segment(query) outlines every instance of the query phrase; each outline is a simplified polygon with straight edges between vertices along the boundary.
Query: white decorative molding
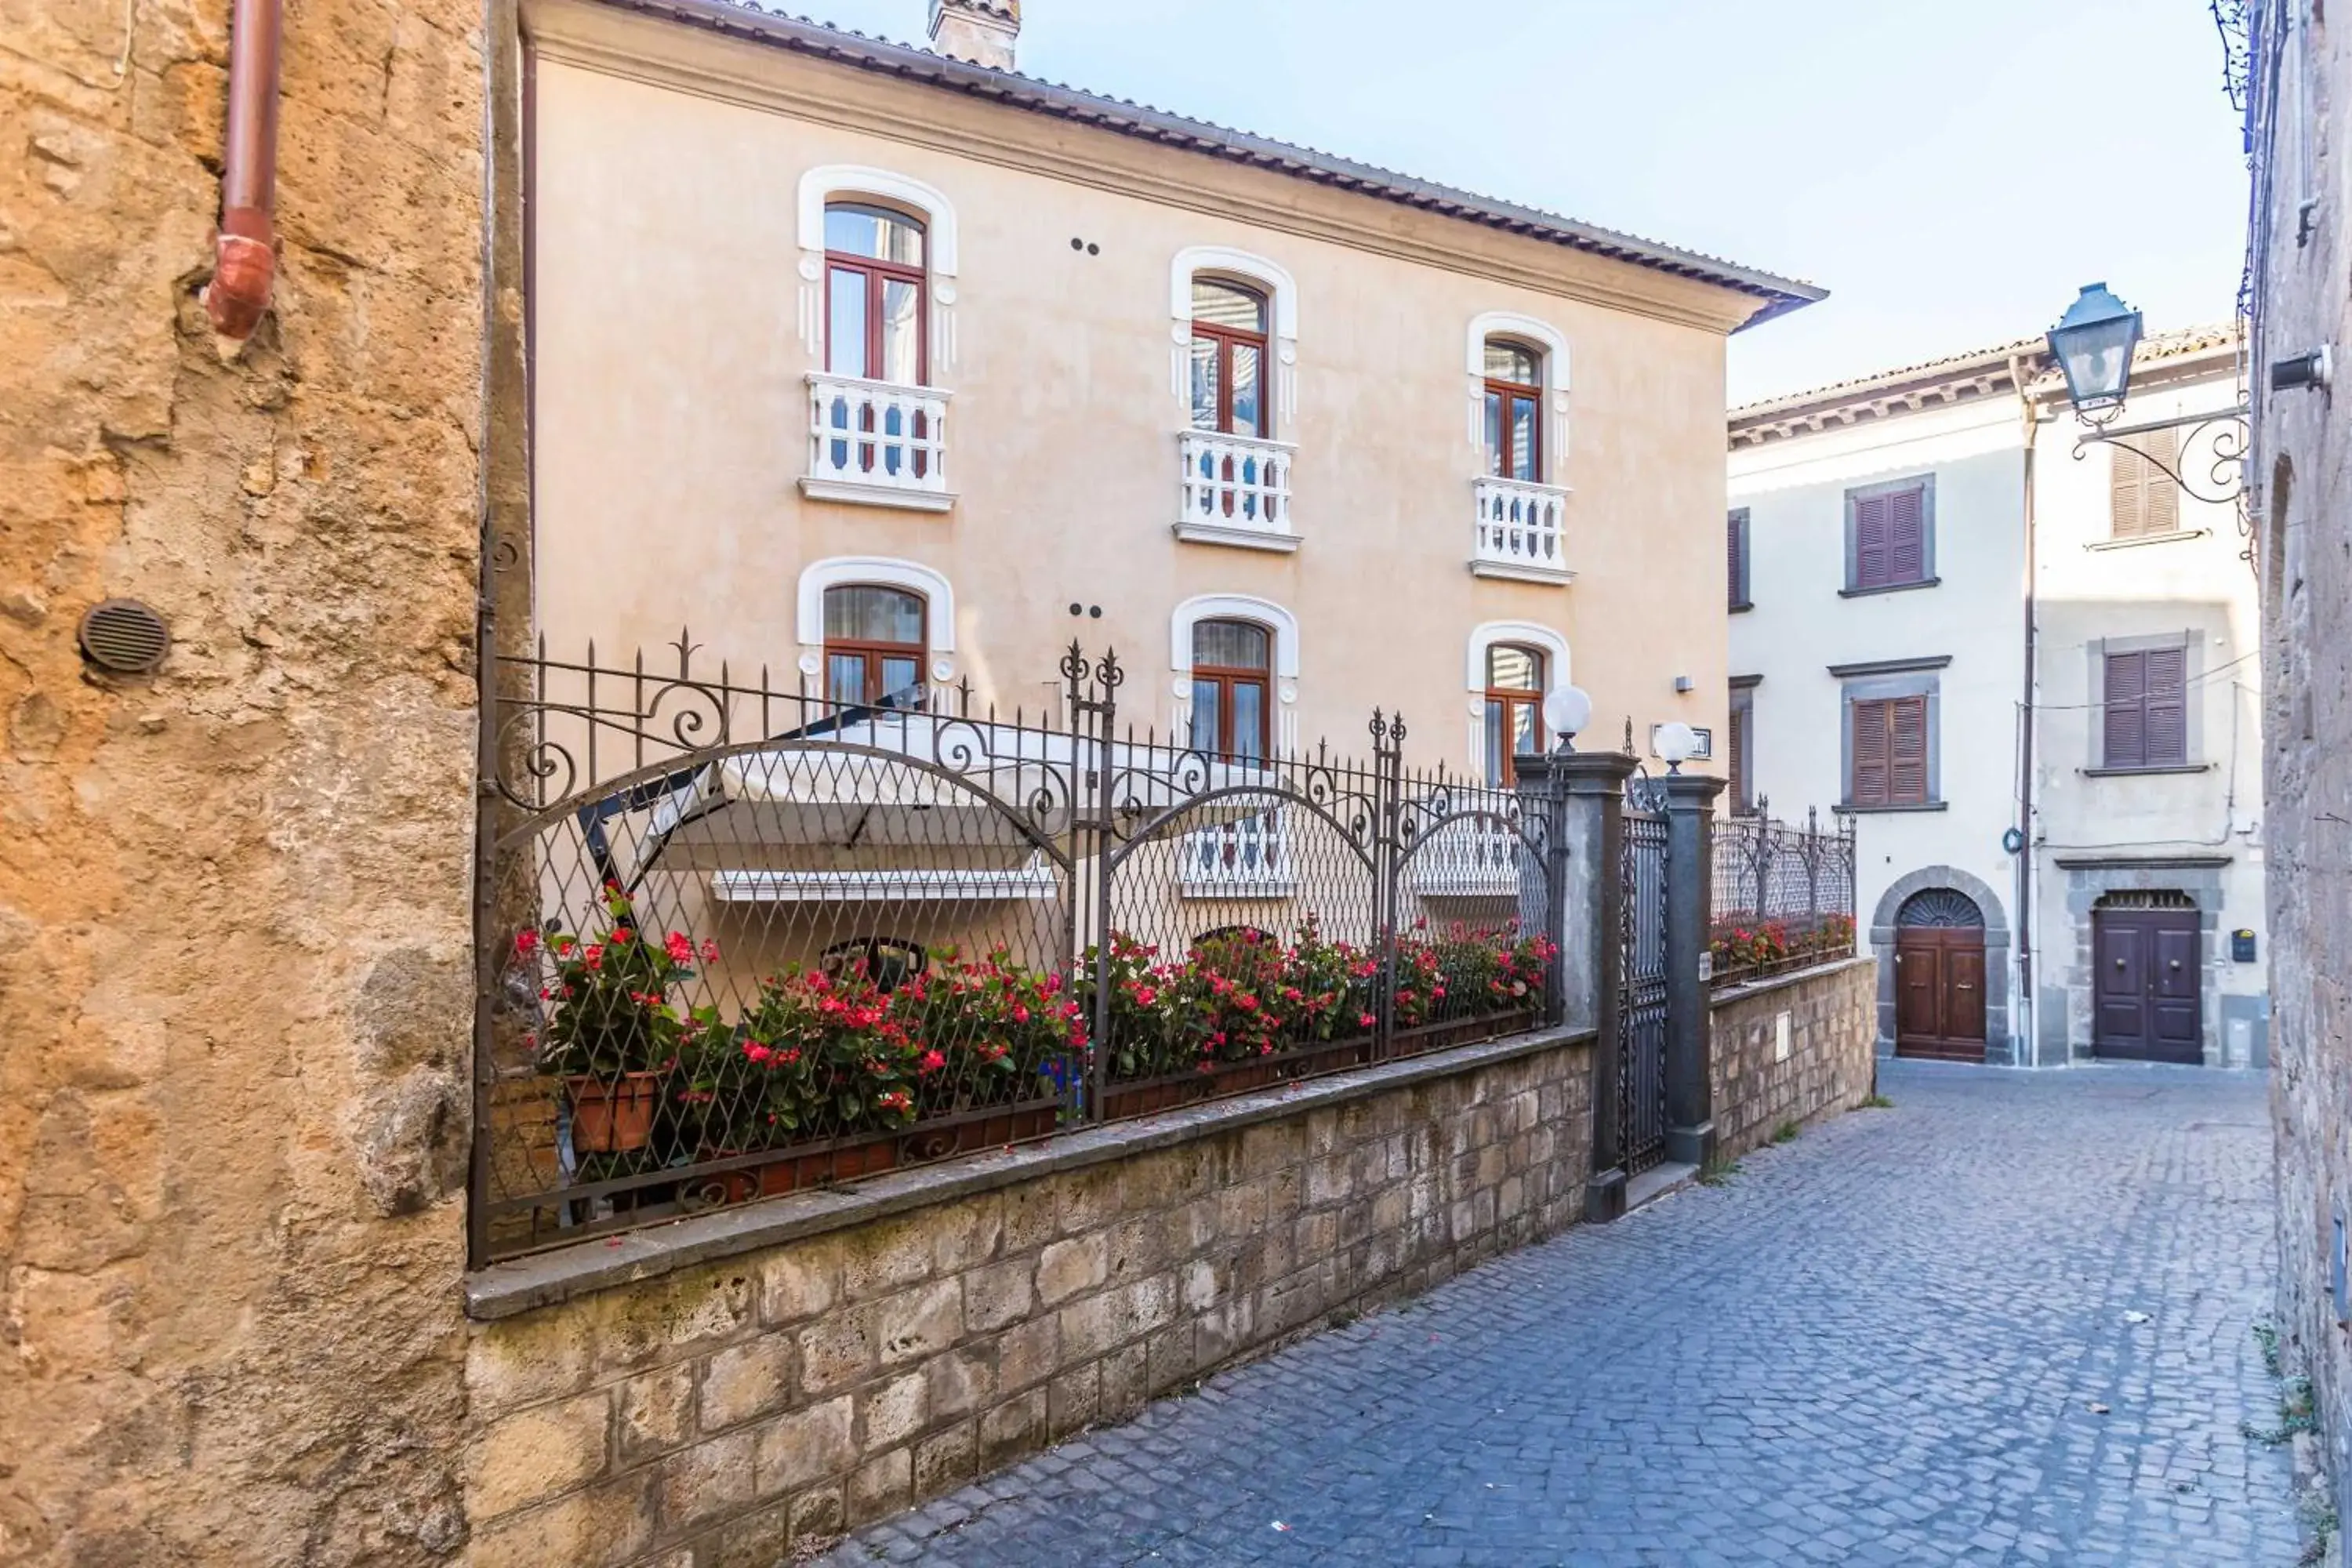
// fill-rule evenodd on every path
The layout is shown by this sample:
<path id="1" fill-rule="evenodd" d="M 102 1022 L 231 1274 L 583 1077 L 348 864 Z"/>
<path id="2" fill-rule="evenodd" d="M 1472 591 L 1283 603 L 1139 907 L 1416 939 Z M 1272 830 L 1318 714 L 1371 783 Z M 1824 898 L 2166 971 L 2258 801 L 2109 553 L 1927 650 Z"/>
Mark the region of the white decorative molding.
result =
<path id="1" fill-rule="evenodd" d="M 1465 685 L 1469 691 L 1482 695 L 1486 689 L 1486 660 L 1489 648 L 1496 644 L 1517 643 L 1540 648 L 1546 653 L 1546 695 L 1570 682 L 1570 648 L 1565 637 L 1554 629 L 1529 621 L 1496 621 L 1481 624 L 1471 632 L 1466 647 Z"/>
<path id="2" fill-rule="evenodd" d="M 954 309 L 958 291 L 950 280 L 959 275 L 958 221 L 953 205 L 942 192 L 924 182 L 892 171 L 856 164 L 832 164 L 814 167 L 803 174 L 798 190 L 797 237 L 801 250 L 801 329 L 804 348 L 818 363 L 824 363 L 823 291 L 825 205 L 835 199 L 864 197 L 914 212 L 923 218 L 926 233 L 926 262 L 932 314 L 930 346 L 934 374 L 955 367 L 959 352 Z"/>
<path id="3" fill-rule="evenodd" d="M 1542 348 L 1544 357 L 1544 383 L 1549 416 L 1544 444 L 1545 478 L 1556 483 L 1565 473 L 1570 434 L 1569 423 L 1571 358 L 1568 339 L 1559 330 L 1539 319 L 1507 311 L 1487 311 L 1471 318 L 1465 337 L 1465 368 L 1469 380 L 1468 439 L 1473 447 L 1484 447 L 1485 345 L 1491 337 L 1517 339 Z"/>
<path id="4" fill-rule="evenodd" d="M 1297 619 L 1287 609 L 1265 599 L 1235 595 L 1202 595 L 1187 599 L 1175 607 L 1171 623 L 1171 668 L 1180 676 L 1189 678 L 1192 666 L 1192 627 L 1202 620 L 1232 619 L 1248 621 L 1265 626 L 1274 636 L 1274 673 L 1285 681 L 1297 681 L 1299 674 L 1299 634 Z"/>
<path id="5" fill-rule="evenodd" d="M 1485 477 L 1474 480 L 1474 540 L 1469 560 L 1473 575 L 1564 585 L 1575 579 L 1565 551 L 1565 508 L 1570 492 L 1564 488 Z"/>
<path id="6" fill-rule="evenodd" d="M 1294 552 L 1299 543 L 1291 517 L 1290 468 L 1296 447 L 1291 443 L 1189 430 L 1180 433 L 1180 513 L 1173 529 L 1179 540 L 1281 552 Z"/>
<path id="7" fill-rule="evenodd" d="M 1170 307 L 1171 315 L 1171 389 L 1175 396 L 1189 406 L 1188 360 L 1192 337 L 1192 286 L 1196 274 L 1222 275 L 1255 283 L 1269 296 L 1272 314 L 1272 346 L 1276 363 L 1276 407 L 1278 432 L 1286 432 L 1296 416 L 1297 310 L 1297 288 L 1290 273 L 1276 262 L 1225 247 L 1196 246 L 1179 250 L 1171 262 Z"/>
<path id="8" fill-rule="evenodd" d="M 952 589 L 947 578 L 929 566 L 898 558 L 845 556 L 820 560 L 804 568 L 799 579 L 796 609 L 796 638 L 804 647 L 821 650 L 824 642 L 824 602 L 825 590 L 836 586 L 867 584 L 900 587 L 923 595 L 927 603 L 926 624 L 928 645 L 936 665 L 955 652 L 955 611 Z"/>
<path id="9" fill-rule="evenodd" d="M 946 420 L 950 395 L 940 391 L 813 372 L 806 378 L 810 390 L 808 471 L 799 483 L 804 494 L 815 499 L 940 512 L 950 510 L 956 499 L 946 483 Z"/>

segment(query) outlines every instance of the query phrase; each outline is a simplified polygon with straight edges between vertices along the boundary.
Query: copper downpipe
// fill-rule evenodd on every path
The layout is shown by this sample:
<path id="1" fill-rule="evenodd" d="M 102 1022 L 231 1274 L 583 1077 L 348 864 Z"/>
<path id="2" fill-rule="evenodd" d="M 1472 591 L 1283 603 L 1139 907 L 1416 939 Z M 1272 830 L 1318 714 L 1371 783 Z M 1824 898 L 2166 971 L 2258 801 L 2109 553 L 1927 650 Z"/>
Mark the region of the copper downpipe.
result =
<path id="1" fill-rule="evenodd" d="M 268 305 L 275 268 L 273 226 L 282 23 L 281 0 L 233 0 L 220 226 L 214 277 L 201 295 L 215 331 L 236 340 L 249 338 Z"/>

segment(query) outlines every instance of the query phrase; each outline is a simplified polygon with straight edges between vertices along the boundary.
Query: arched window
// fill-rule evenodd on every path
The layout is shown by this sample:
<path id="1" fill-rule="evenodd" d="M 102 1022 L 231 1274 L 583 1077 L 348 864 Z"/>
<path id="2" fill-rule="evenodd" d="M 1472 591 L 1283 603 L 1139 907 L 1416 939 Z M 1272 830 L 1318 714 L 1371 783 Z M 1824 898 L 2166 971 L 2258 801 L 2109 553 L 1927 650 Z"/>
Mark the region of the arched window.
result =
<path id="1" fill-rule="evenodd" d="M 921 708 L 925 702 L 926 602 L 920 595 L 898 588 L 875 584 L 847 584 L 826 588 L 824 600 L 825 695 L 828 701 L 845 706 Z"/>
<path id="2" fill-rule="evenodd" d="M 1190 392 L 1192 427 L 1201 430 L 1265 438 L 1271 434 L 1270 401 L 1267 395 L 1268 306 L 1265 296 L 1237 284 L 1206 277 L 1196 277 L 1192 282 Z"/>
<path id="3" fill-rule="evenodd" d="M 1498 478 L 1539 483 L 1543 477 L 1543 356 L 1539 351 L 1513 340 L 1490 337 L 1485 344 L 1485 438 L 1488 475 Z"/>
<path id="4" fill-rule="evenodd" d="M 1270 752 L 1272 637 L 1265 626 L 1240 620 L 1203 620 L 1194 623 L 1192 672 L 1191 742 L 1197 749 L 1240 761 L 1262 762 Z"/>
<path id="5" fill-rule="evenodd" d="M 826 204 L 824 214 L 826 287 L 825 367 L 833 374 L 905 385 L 925 385 L 928 373 L 925 225 L 904 213 L 862 201 L 835 201 Z"/>
<path id="6" fill-rule="evenodd" d="M 1517 644 L 1496 643 L 1486 651 L 1485 737 L 1486 749 L 1486 770 L 1488 785 L 1512 788 L 1516 781 L 1513 759 L 1517 754 L 1540 752 L 1545 742 L 1540 708 L 1547 688 L 1545 657 L 1541 650 Z"/>

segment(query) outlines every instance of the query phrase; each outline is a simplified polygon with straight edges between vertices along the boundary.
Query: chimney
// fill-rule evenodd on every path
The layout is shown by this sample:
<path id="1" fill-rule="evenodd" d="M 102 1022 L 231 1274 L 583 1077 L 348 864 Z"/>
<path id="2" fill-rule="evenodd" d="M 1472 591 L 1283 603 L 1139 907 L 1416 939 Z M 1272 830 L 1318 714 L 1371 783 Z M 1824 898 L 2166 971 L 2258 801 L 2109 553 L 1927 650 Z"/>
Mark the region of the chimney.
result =
<path id="1" fill-rule="evenodd" d="M 930 0 L 929 34 L 933 51 L 987 68 L 1008 71 L 1014 68 L 1016 42 L 1020 27 L 1020 0 Z"/>

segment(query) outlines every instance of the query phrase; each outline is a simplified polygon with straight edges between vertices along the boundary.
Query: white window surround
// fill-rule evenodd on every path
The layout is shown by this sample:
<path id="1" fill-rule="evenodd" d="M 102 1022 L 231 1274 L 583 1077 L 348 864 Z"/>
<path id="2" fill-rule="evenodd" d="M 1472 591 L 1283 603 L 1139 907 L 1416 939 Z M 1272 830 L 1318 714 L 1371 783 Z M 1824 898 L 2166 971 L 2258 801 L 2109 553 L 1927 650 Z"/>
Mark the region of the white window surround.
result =
<path id="1" fill-rule="evenodd" d="M 1286 437 L 1296 413 L 1297 292 L 1296 282 L 1286 269 L 1265 258 L 1224 247 L 1197 246 L 1178 250 L 1171 263 L 1170 305 L 1171 316 L 1171 394 L 1190 410 L 1189 362 L 1192 339 L 1192 284 L 1196 275 L 1223 276 L 1253 283 L 1268 294 L 1272 313 L 1272 346 L 1276 363 L 1276 436 Z"/>
<path id="2" fill-rule="evenodd" d="M 953 369 L 958 357 L 954 310 L 958 290 L 958 219 L 951 201 L 937 188 L 906 174 L 864 165 L 833 164 L 812 168 L 803 174 L 798 190 L 797 237 L 801 251 L 800 331 L 805 349 L 819 364 L 823 364 L 824 318 L 823 301 L 825 210 L 830 202 L 863 197 L 919 214 L 926 230 L 926 267 L 932 315 L 930 340 L 931 377 L 935 384 L 943 371 Z"/>
<path id="3" fill-rule="evenodd" d="M 1178 701 L 1171 734 L 1181 737 L 1189 731 L 1194 625 L 1200 621 L 1227 619 L 1248 621 L 1266 627 L 1274 637 L 1273 664 L 1278 700 L 1276 744 L 1286 751 L 1297 745 L 1297 704 L 1299 667 L 1299 632 L 1297 619 L 1288 610 L 1267 600 L 1239 595 L 1202 595 L 1185 600 L 1173 610 L 1171 624 L 1171 692 Z"/>
<path id="4" fill-rule="evenodd" d="M 925 565 L 898 558 L 847 556 L 819 560 L 804 568 L 798 582 L 795 634 L 803 649 L 798 668 L 812 678 L 823 672 L 822 653 L 824 642 L 824 596 L 828 588 L 851 585 L 887 585 L 919 594 L 926 601 L 926 630 L 932 681 L 944 683 L 955 678 L 955 610 L 952 588 L 945 576 Z"/>
<path id="5" fill-rule="evenodd" d="M 1483 778 L 1486 765 L 1486 658 L 1491 647 L 1498 644 L 1517 644 L 1540 649 L 1545 655 L 1543 694 L 1548 695 L 1570 683 L 1570 652 L 1567 640 L 1559 632 L 1532 622 L 1499 621 L 1481 624 L 1472 631 L 1466 647 L 1465 679 L 1468 699 L 1468 763 L 1473 779 Z"/>
<path id="6" fill-rule="evenodd" d="M 1472 318 L 1465 339 L 1465 367 L 1469 379 L 1468 440 L 1473 447 L 1483 448 L 1485 441 L 1486 345 L 1490 339 L 1499 337 L 1524 342 L 1543 349 L 1543 378 L 1549 410 L 1543 449 L 1545 482 L 1560 485 L 1567 454 L 1570 354 L 1567 338 L 1557 329 L 1538 319 L 1511 312 L 1489 311 Z"/>

